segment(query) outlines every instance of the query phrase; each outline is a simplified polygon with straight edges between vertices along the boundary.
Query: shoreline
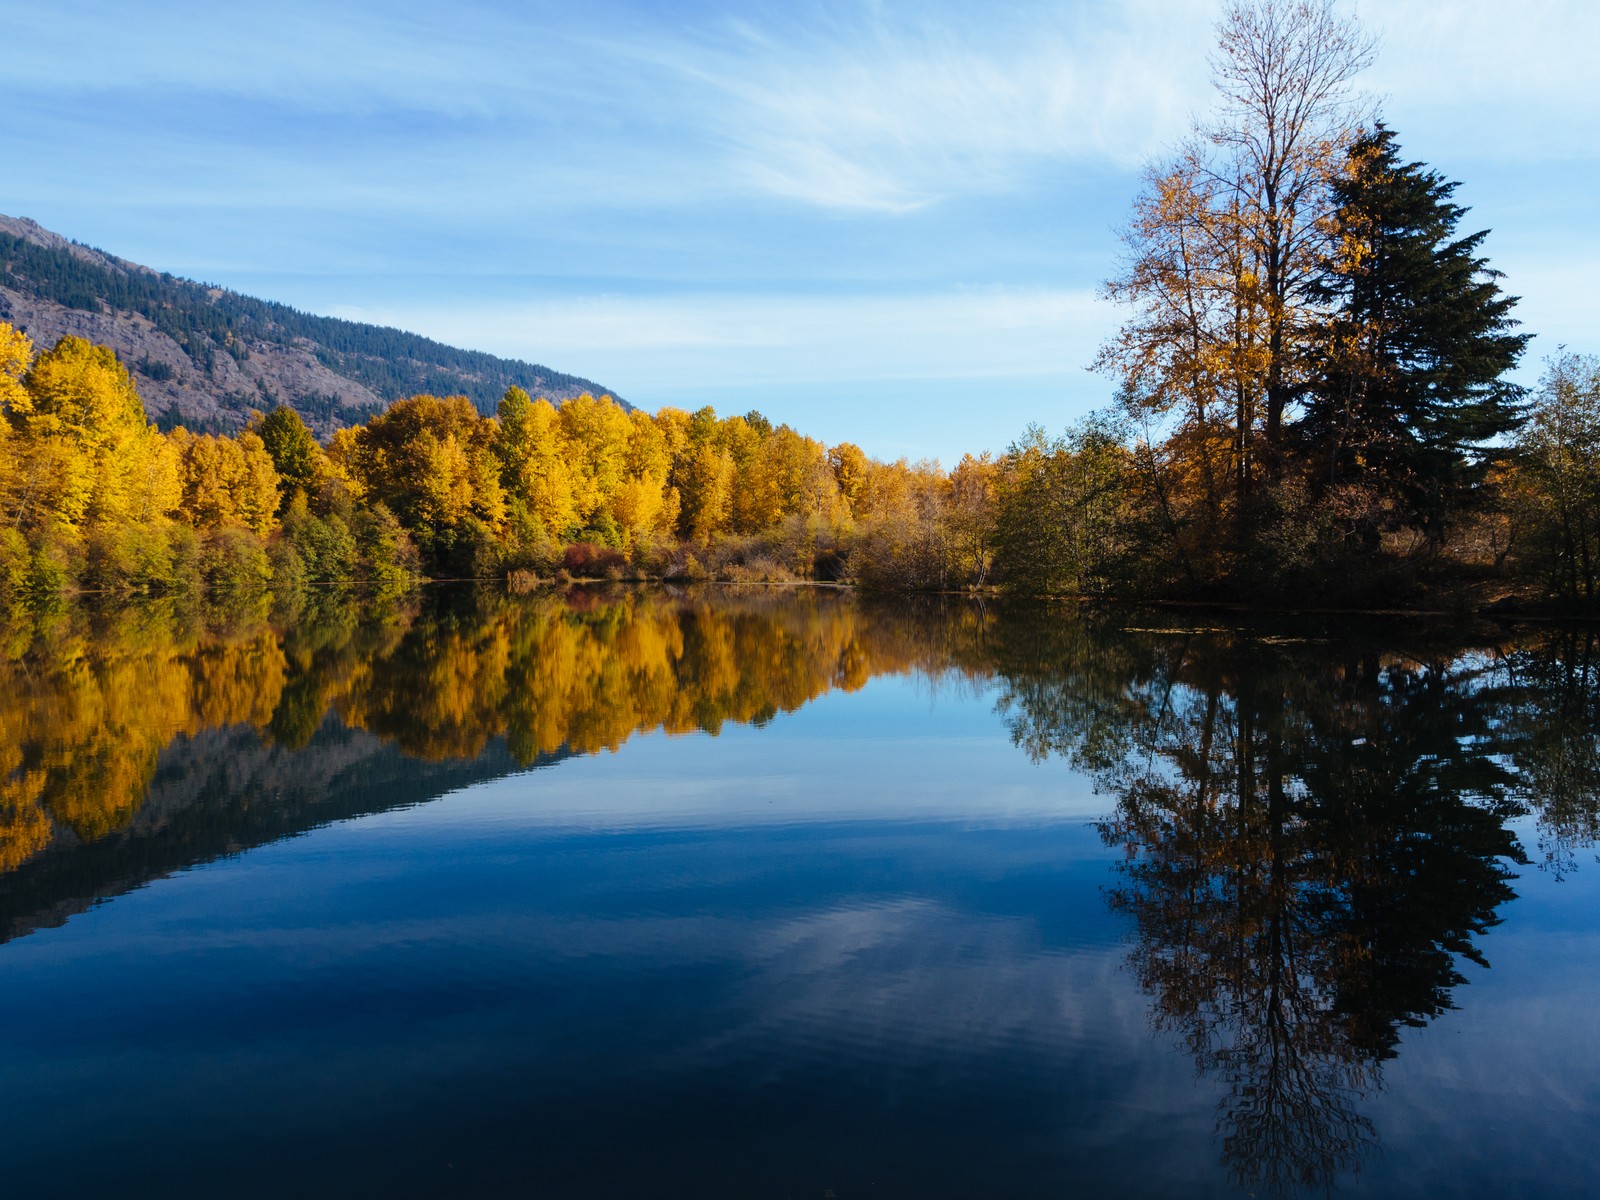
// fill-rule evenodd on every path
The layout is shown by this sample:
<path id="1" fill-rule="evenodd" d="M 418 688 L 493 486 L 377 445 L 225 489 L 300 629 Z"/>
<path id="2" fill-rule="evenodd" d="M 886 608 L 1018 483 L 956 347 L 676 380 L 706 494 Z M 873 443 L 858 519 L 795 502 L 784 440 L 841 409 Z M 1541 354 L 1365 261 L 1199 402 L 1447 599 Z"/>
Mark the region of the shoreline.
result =
<path id="1" fill-rule="evenodd" d="M 38 600 L 17 599 L 0 603 L 0 618 L 51 611 L 62 605 L 134 605 L 159 602 L 227 603 L 277 598 L 285 594 L 347 591 L 397 599 L 429 587 L 473 586 L 501 590 L 511 597 L 530 596 L 567 587 L 597 588 L 606 586 L 744 589 L 807 589 L 853 593 L 872 599 L 950 598 L 1000 602 L 1023 607 L 1070 605 L 1131 611 L 1158 610 L 1212 613 L 1235 620 L 1257 617 L 1316 617 L 1350 619 L 1427 620 L 1456 624 L 1477 621 L 1577 625 L 1600 624 L 1600 612 L 1563 606 L 1558 602 L 1504 596 L 1481 600 L 1468 607 L 1442 602 L 1405 606 L 1308 606 L 1246 603 L 1237 600 L 1126 596 L 1083 593 L 1022 593 L 995 586 L 936 589 L 891 589 L 871 587 L 852 580 L 765 580 L 693 579 L 638 575 L 541 578 L 519 585 L 507 576 L 420 576 L 407 587 L 374 589 L 369 580 L 304 581 L 281 593 L 270 587 L 205 591 L 140 592 L 111 589 L 72 589 Z"/>

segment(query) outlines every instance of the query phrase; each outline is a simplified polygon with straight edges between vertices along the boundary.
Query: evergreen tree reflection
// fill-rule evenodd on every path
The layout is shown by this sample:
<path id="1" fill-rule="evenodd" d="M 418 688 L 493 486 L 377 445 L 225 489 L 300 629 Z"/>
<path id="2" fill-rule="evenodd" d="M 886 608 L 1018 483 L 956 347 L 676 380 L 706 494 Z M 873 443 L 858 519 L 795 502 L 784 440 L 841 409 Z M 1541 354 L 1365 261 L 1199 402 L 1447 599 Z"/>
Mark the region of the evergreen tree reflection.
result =
<path id="1" fill-rule="evenodd" d="M 168 604 L 99 613 L 75 610 L 0 626 L 0 878 L 12 877 L 51 848 L 113 839 L 137 819 L 164 749 L 178 738 L 233 725 L 286 752 L 307 747 L 327 722 L 370 733 L 409 757 L 471 761 L 495 742 L 514 763 L 617 748 L 642 730 L 676 733 L 767 721 L 831 690 L 859 688 L 877 674 L 914 672 L 938 681 L 998 681 L 1015 743 L 1034 758 L 1063 754 L 1090 774 L 1109 798 L 1102 837 L 1124 853 L 1108 898 L 1130 920 L 1132 972 L 1152 999 L 1152 1018 L 1224 1089 L 1218 1120 L 1222 1151 L 1242 1186 L 1277 1192 L 1323 1187 L 1357 1166 L 1377 1134 L 1361 1110 L 1404 1031 L 1446 1011 L 1511 891 L 1512 868 L 1526 860 L 1508 819 L 1532 811 L 1545 866 L 1562 875 L 1600 835 L 1600 648 L 1592 631 L 1560 632 L 1485 651 L 1451 642 L 1398 651 L 1397 633 L 1307 643 L 1213 628 L 1180 633 L 1130 629 L 1084 613 L 1005 616 L 966 603 L 880 604 L 840 594 L 581 589 L 514 599 L 499 593 L 431 593 L 376 610 L 330 593 L 304 598 L 291 613 L 195 611 Z M 218 826 L 251 819 L 243 807 L 217 811 Z"/>
<path id="2" fill-rule="evenodd" d="M 1487 965 L 1476 945 L 1511 892 L 1511 865 L 1525 860 L 1506 819 L 1517 812 L 1512 777 L 1493 752 L 1490 708 L 1480 702 L 1481 666 L 1476 659 L 1419 661 L 1319 646 L 1295 648 L 1210 635 L 1118 652 L 1148 668 L 1124 684 L 1121 735 L 1108 734 L 1103 700 L 1087 726 L 1054 726 L 1062 706 L 1037 702 L 1069 690 L 1104 695 L 1093 680 L 1030 680 L 1012 692 L 1013 732 L 1036 752 L 1062 752 L 1089 766 L 1115 802 L 1101 835 L 1126 853 L 1109 901 L 1132 921 L 1131 969 L 1153 1000 L 1152 1023 L 1182 1042 L 1201 1070 L 1223 1082 L 1218 1124 L 1223 1155 L 1239 1186 L 1274 1193 L 1330 1187 L 1341 1173 L 1356 1170 L 1376 1134 L 1359 1105 L 1380 1083 L 1381 1062 L 1395 1054 L 1401 1027 L 1422 1025 L 1451 1006 L 1461 958 Z M 1104 762 L 1106 747 L 1121 742 L 1122 753 Z"/>

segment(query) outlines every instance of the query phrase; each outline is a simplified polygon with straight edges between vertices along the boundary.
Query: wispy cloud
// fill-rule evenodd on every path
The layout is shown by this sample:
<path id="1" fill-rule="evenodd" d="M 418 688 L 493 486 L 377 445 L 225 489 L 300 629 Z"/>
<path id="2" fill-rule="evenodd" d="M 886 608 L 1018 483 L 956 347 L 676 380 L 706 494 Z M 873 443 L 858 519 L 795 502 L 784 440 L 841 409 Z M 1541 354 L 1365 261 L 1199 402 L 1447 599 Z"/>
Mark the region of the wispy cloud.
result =
<path id="1" fill-rule="evenodd" d="M 1160 5 L 1141 0 L 1130 4 L 1054 5 L 1006 11 L 930 7 L 900 13 L 880 4 L 843 4 L 799 18 L 729 21 L 721 28 L 638 51 L 640 57 L 703 84 L 717 102 L 709 115 L 728 156 L 731 175 L 759 190 L 828 208 L 907 212 L 952 195 L 1012 188 L 1047 161 L 1090 159 L 1127 165 L 1139 161 L 1185 120 L 1203 90 L 1203 70 L 1188 39 L 1205 34 L 1210 6 L 1199 2 Z"/>
<path id="2" fill-rule="evenodd" d="M 236 127 L 251 142 L 267 141 L 302 114 L 333 123 L 315 141 L 349 130 L 348 149 L 365 156 L 392 131 L 370 125 L 404 115 L 413 140 L 478 142 L 481 130 L 524 157 L 516 176 L 533 163 L 569 179 L 583 160 L 605 160 L 614 196 L 631 194 L 624 180 L 659 196 L 664 173 L 696 185 L 677 188 L 684 203 L 709 194 L 765 194 L 836 210 L 909 212 L 945 197 L 1014 188 L 1041 166 L 1064 158 L 1134 164 L 1170 136 L 1204 95 L 1203 46 L 1211 13 L 1207 0 L 1053 3 L 995 11 L 939 4 L 903 9 L 869 0 L 836 0 L 804 10 L 756 7 L 736 15 L 714 10 L 687 18 L 637 8 L 586 21 L 558 8 L 466 4 L 448 11 L 421 4 L 216 6 L 181 0 L 131 13 L 121 5 L 79 4 L 71 21 L 40 8 L 20 14 L 23 39 L 37 49 L 9 65 L 5 87 L 50 96 L 120 96 L 137 110 L 159 94 L 182 99 L 199 125 L 251 104 L 267 119 Z"/>
<path id="3" fill-rule="evenodd" d="M 691 205 L 710 195 L 765 195 L 839 212 L 908 213 L 951 197 L 1016 189 L 1075 162 L 1127 168 L 1166 146 L 1209 101 L 1205 64 L 1216 0 L 1054 0 L 1001 7 L 829 0 L 806 6 L 694 6 L 685 11 L 610 4 L 580 15 L 566 6 L 466 0 L 448 10 L 417 2 L 219 6 L 194 0 L 139 5 L 80 0 L 63 6 L 25 6 L 7 18 L 23 54 L 10 56 L 0 92 L 40 97 L 115 96 L 137 112 L 156 94 L 183 99 L 197 125 L 249 103 L 264 106 L 260 120 L 239 119 L 233 136 L 268 149 L 295 112 L 333 121 L 325 133 L 359 156 L 390 148 L 396 131 L 371 126 L 406 116 L 406 136 L 432 148 L 418 164 L 424 185 L 433 164 L 459 175 L 490 156 L 514 180 L 551 176 L 547 199 L 582 187 L 594 204 L 635 197 Z M 1497 0 L 1396 0 L 1359 8 L 1386 43 L 1370 84 L 1430 135 L 1512 158 L 1588 155 L 1600 107 L 1591 58 L 1600 38 L 1600 6 L 1545 0 L 1509 6 Z"/>
<path id="4" fill-rule="evenodd" d="M 347 308 L 340 315 L 422 329 L 434 336 L 524 357 L 597 363 L 594 370 L 619 386 L 625 378 L 674 388 L 713 378 L 723 384 L 793 383 L 938 378 L 994 379 L 1081 371 L 1111 316 L 1090 291 L 1044 288 L 974 287 L 935 292 L 882 295 L 682 294 L 661 297 L 613 295 L 545 299 L 529 303 L 476 307 Z"/>

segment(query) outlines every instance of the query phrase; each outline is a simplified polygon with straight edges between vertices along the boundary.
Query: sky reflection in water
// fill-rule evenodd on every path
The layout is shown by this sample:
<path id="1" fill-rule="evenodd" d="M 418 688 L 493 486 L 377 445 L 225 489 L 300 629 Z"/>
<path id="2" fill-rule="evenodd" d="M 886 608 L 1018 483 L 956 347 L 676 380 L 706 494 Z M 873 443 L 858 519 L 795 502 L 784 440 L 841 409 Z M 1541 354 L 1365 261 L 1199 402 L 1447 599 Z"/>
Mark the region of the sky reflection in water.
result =
<path id="1" fill-rule="evenodd" d="M 0 888 L 0 1090 L 6 1159 L 17 1187 L 50 1194 L 542 1194 L 727 1196 L 1214 1195 L 1336 1189 L 1371 1195 L 1581 1192 L 1600 1095 L 1600 1040 L 1589 1017 L 1600 974 L 1593 854 L 1594 669 L 1583 637 L 1448 639 L 1414 630 L 1149 632 L 1071 614 L 1001 615 L 964 606 L 882 607 L 837 597 L 614 595 L 514 602 L 441 596 L 389 615 L 326 613 L 207 629 L 178 613 L 127 627 L 87 618 L 13 637 L 5 668 L 37 684 L 0 714 L 14 733 L 5 829 L 35 831 Z M 148 767 L 112 761 L 139 728 L 163 741 Z M 123 673 L 146 680 L 147 702 L 117 707 Z M 593 705 L 626 694 L 632 707 L 613 725 Z"/>

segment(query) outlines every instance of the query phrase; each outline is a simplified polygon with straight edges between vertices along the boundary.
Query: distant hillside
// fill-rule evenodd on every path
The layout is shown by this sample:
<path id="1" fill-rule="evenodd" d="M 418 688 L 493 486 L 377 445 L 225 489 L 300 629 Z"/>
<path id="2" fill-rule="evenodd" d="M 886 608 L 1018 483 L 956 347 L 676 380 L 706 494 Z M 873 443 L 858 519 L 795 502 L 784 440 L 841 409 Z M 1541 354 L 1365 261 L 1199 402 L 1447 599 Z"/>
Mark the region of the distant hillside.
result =
<path id="1" fill-rule="evenodd" d="M 42 853 L 0 878 L 0 944 L 42 928 L 59 926 L 93 905 L 167 875 L 334 822 L 423 803 L 467 785 L 557 763 L 571 756 L 568 750 L 540 756 L 529 766 L 520 766 L 498 738 L 472 760 L 429 762 L 413 759 L 368 732 L 348 729 L 328 718 L 304 748 L 293 752 L 270 742 L 248 726 L 209 730 L 177 739 L 161 753 L 154 779 L 135 819 L 123 829 L 85 844 L 63 829 Z"/>
<path id="2" fill-rule="evenodd" d="M 244 424 L 250 410 L 290 403 L 321 433 L 362 420 L 399 397 L 420 393 L 464 394 L 488 414 L 512 384 L 555 401 L 589 392 L 599 395 L 608 391 L 594 382 L 534 364 L 456 348 L 395 329 L 302 313 L 287 306 L 175 277 L 71 241 L 27 219 L 0 216 L 0 319 L 25 331 L 43 348 L 69 333 L 112 347 L 132 371 L 150 416 L 167 428 L 180 422 L 195 430 L 233 430 Z"/>

